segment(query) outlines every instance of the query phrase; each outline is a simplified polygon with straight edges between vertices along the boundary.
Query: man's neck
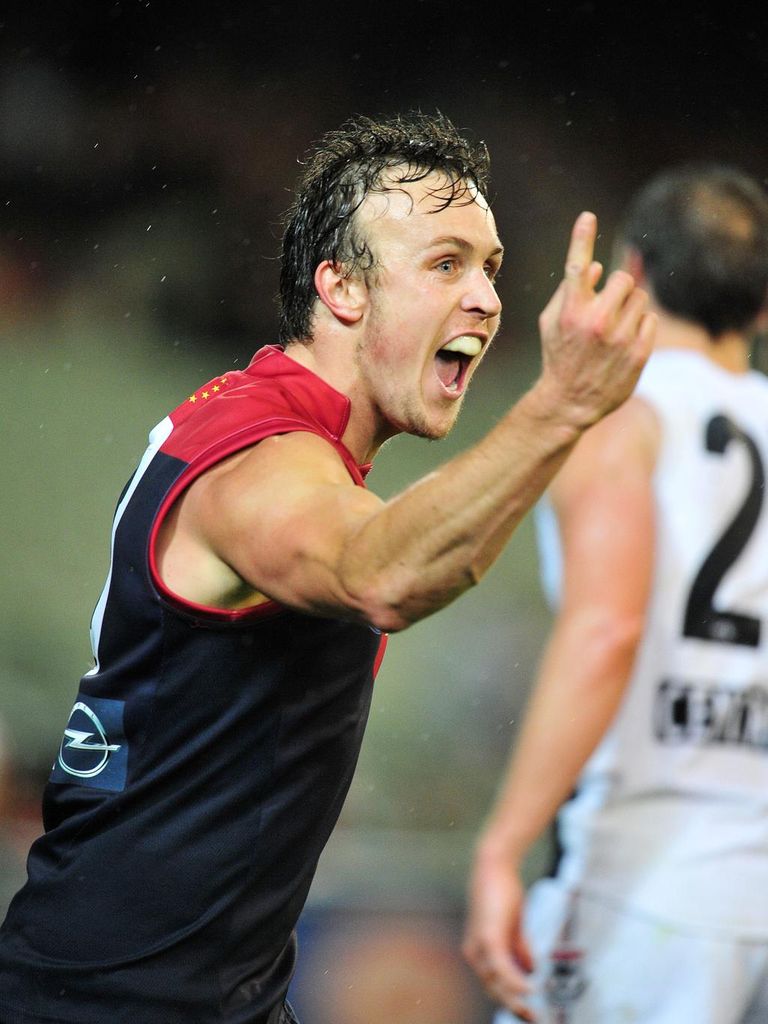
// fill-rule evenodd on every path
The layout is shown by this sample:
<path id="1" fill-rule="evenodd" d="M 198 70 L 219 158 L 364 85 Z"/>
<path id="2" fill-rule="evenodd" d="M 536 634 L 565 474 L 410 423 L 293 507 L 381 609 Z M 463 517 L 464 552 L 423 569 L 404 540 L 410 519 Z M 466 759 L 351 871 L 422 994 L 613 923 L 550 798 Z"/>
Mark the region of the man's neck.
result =
<path id="1" fill-rule="evenodd" d="M 729 332 L 714 340 L 702 327 L 661 312 L 659 316 L 655 349 L 685 349 L 699 352 L 722 368 L 733 373 L 743 373 L 749 370 L 749 343 L 745 335 L 738 332 Z"/>
<path id="2" fill-rule="evenodd" d="M 358 375 L 354 360 L 347 353 L 333 351 L 333 343 L 313 343 L 289 342 L 285 347 L 285 354 L 315 374 L 332 387 L 350 400 L 351 408 L 347 427 L 341 440 L 360 466 L 372 461 L 382 444 L 391 434 L 380 437 L 381 427 Z"/>

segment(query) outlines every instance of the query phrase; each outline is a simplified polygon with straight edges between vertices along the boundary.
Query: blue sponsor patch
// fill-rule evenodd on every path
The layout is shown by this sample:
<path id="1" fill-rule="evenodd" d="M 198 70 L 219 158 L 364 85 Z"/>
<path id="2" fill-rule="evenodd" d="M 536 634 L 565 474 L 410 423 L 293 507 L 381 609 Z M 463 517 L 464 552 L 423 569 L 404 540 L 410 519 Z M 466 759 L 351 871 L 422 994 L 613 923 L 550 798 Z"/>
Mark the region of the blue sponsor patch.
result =
<path id="1" fill-rule="evenodd" d="M 128 746 L 125 738 L 123 720 L 124 702 L 78 694 L 67 724 L 50 779 L 53 783 L 78 784 L 104 790 L 121 791 L 126 786 Z"/>

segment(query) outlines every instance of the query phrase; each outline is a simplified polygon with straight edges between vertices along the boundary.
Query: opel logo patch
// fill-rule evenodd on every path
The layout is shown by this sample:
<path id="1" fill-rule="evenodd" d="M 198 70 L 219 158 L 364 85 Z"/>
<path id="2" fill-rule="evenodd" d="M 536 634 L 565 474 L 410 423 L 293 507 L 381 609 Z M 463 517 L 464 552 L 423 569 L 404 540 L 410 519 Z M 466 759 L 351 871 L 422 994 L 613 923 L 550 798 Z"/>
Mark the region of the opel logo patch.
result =
<path id="1" fill-rule="evenodd" d="M 58 762 L 61 768 L 68 774 L 81 778 L 91 778 L 100 774 L 106 766 L 111 755 L 121 749 L 121 744 L 109 744 L 103 725 L 92 709 L 79 700 L 74 705 L 59 751 Z"/>

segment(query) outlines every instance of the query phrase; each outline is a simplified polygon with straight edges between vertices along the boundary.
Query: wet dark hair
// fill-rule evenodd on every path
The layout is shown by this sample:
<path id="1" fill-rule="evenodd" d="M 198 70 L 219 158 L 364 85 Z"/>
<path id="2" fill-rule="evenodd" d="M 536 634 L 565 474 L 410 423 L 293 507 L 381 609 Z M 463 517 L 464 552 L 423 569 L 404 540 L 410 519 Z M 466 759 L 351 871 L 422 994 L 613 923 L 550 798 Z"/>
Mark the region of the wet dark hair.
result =
<path id="1" fill-rule="evenodd" d="M 656 176 L 638 193 L 630 205 L 621 233 L 621 241 L 639 252 L 656 301 L 668 312 L 703 326 L 714 339 L 729 331 L 745 331 L 753 324 L 768 296 L 768 196 L 760 184 L 738 169 L 719 163 L 686 163 Z"/>
<path id="2" fill-rule="evenodd" d="M 325 260 L 344 268 L 345 274 L 368 273 L 377 263 L 366 238 L 356 225 L 355 214 L 369 193 L 388 191 L 404 184 L 418 181 L 437 171 L 445 180 L 435 192 L 438 210 L 455 202 L 473 202 L 473 188 L 486 193 L 489 173 L 489 157 L 485 143 L 472 143 L 460 134 L 448 118 L 440 113 L 429 115 L 417 113 L 380 121 L 361 116 L 348 120 L 340 128 L 324 135 L 310 152 L 297 185 L 294 201 L 285 216 L 280 275 L 280 342 L 311 339 L 312 313 L 317 295 L 314 284 L 315 268 Z M 401 168 L 390 178 L 388 174 L 394 167 Z"/>

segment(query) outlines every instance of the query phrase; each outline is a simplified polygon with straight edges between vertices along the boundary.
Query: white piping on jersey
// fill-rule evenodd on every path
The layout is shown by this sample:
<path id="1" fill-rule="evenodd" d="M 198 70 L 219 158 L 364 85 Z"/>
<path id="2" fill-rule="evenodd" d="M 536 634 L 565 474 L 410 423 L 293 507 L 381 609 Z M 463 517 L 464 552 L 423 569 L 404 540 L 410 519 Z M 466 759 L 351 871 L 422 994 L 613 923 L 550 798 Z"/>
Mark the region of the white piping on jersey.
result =
<path id="1" fill-rule="evenodd" d="M 140 481 L 154 457 L 170 435 L 173 429 L 173 423 L 170 417 L 166 417 L 153 428 L 148 437 L 149 444 L 115 513 L 112 528 L 110 544 L 110 562 L 107 578 L 91 619 L 90 634 L 91 647 L 95 663 L 85 676 L 95 676 L 100 670 L 98 650 L 103 622 L 112 576 L 116 532 L 122 516 Z"/>

